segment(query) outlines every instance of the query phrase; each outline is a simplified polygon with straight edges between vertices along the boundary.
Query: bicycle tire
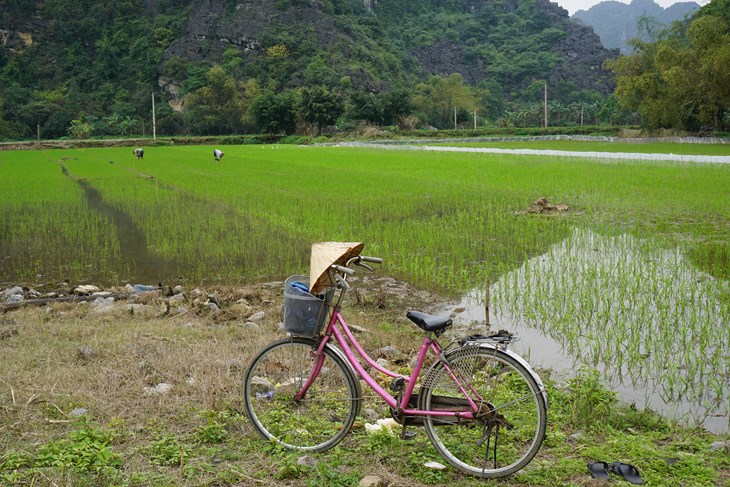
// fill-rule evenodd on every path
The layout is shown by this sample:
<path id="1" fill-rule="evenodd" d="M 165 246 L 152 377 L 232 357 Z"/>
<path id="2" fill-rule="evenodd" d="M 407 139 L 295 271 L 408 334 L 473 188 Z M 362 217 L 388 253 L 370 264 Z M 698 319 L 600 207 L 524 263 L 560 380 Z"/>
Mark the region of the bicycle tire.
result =
<path id="1" fill-rule="evenodd" d="M 360 387 L 351 370 L 336 350 L 328 345 L 324 350 L 324 362 L 320 373 L 303 398 L 297 402 L 294 396 L 301 388 L 313 369 L 318 341 L 313 339 L 298 337 L 290 337 L 270 343 L 253 359 L 247 370 L 244 381 L 244 400 L 247 415 L 255 428 L 264 438 L 272 440 L 289 449 L 304 451 L 319 452 L 332 448 L 344 438 L 351 428 L 359 411 L 361 398 Z"/>
<path id="2" fill-rule="evenodd" d="M 459 348 L 447 354 L 445 358 L 452 371 L 456 369 L 462 383 L 466 382 L 483 400 L 477 403 L 484 414 L 481 419 L 469 420 L 448 419 L 431 416 L 424 417 L 424 425 L 428 436 L 437 451 L 448 463 L 467 474 L 483 478 L 498 478 L 512 475 L 526 466 L 538 452 L 544 438 L 547 424 L 547 405 L 542 384 L 533 374 L 511 354 L 494 348 L 474 344 Z M 443 361 L 437 361 L 427 373 L 419 393 L 419 409 L 430 411 L 459 408 L 467 412 L 471 410 L 448 372 Z M 485 438 L 489 422 L 493 425 L 493 434 Z"/>

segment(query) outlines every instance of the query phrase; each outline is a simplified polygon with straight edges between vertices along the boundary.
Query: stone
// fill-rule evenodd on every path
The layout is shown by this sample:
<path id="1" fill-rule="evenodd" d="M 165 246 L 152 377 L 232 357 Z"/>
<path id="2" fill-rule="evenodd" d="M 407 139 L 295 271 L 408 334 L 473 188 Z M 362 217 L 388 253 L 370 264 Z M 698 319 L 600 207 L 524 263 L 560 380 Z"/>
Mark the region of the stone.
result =
<path id="1" fill-rule="evenodd" d="M 88 361 L 92 360 L 96 357 L 97 353 L 93 348 L 86 346 L 80 346 L 76 348 L 77 355 L 80 359 L 84 361 Z"/>
<path id="2" fill-rule="evenodd" d="M 182 294 L 184 291 L 183 287 L 180 285 L 178 285 L 173 288 L 173 292 L 176 294 Z"/>
<path id="3" fill-rule="evenodd" d="M 364 333 L 368 333 L 368 329 L 365 328 L 357 325 L 348 325 L 348 326 L 353 333 L 360 333 L 360 334 Z"/>
<path id="4" fill-rule="evenodd" d="M 266 379 L 262 378 L 258 376 L 254 376 L 251 380 L 251 388 L 252 392 L 257 393 L 266 393 L 271 391 L 276 387 L 271 382 Z"/>
<path id="5" fill-rule="evenodd" d="M 10 296 L 4 301 L 7 303 L 16 303 L 24 301 L 24 298 L 22 294 L 15 294 Z"/>
<path id="6" fill-rule="evenodd" d="M 243 370 L 244 366 L 244 365 L 241 360 L 240 360 L 236 358 L 233 358 L 226 361 L 225 365 L 227 368 L 229 372 L 239 371 Z"/>
<path id="7" fill-rule="evenodd" d="M 362 412 L 362 416 L 366 419 L 371 422 L 375 422 L 380 416 L 376 411 L 371 408 L 364 408 Z"/>
<path id="8" fill-rule="evenodd" d="M 208 302 L 206 305 L 206 307 L 210 310 L 214 312 L 220 311 L 220 309 L 218 305 L 216 303 L 212 302 Z"/>
<path id="9" fill-rule="evenodd" d="M 95 293 L 97 293 L 101 291 L 101 289 L 93 285 L 81 285 L 79 286 L 78 286 L 74 289 L 73 294 L 80 295 L 89 295 Z"/>
<path id="10" fill-rule="evenodd" d="M 315 467 L 317 464 L 317 460 L 311 456 L 307 455 L 300 457 L 297 460 L 297 464 L 301 466 L 311 467 Z"/>
<path id="11" fill-rule="evenodd" d="M 125 310 L 130 313 L 134 315 L 145 316 L 153 316 L 158 314 L 158 309 L 154 306 L 138 304 L 129 304 L 125 306 Z"/>
<path id="12" fill-rule="evenodd" d="M 169 302 L 174 303 L 181 303 L 185 301 L 185 297 L 183 293 L 179 293 L 172 296 L 168 299 Z"/>
<path id="13" fill-rule="evenodd" d="M 2 296 L 5 299 L 15 295 L 23 295 L 23 288 L 19 286 L 14 286 L 3 291 Z"/>
<path id="14" fill-rule="evenodd" d="M 380 348 L 381 349 L 376 350 L 375 354 L 382 357 L 390 359 L 398 358 L 402 355 L 401 351 L 396 347 L 388 345 Z"/>
<path id="15" fill-rule="evenodd" d="M 148 396 L 165 395 L 172 389 L 172 385 L 167 383 L 159 383 L 153 387 L 144 387 L 144 394 Z"/>
<path id="16" fill-rule="evenodd" d="M 81 407 L 77 407 L 68 414 L 69 417 L 76 418 L 83 416 L 84 416 L 88 413 L 88 409 Z"/>
<path id="17" fill-rule="evenodd" d="M 431 469 L 440 470 L 445 470 L 446 466 L 438 462 L 432 461 L 425 463 L 424 466 Z"/>
<path id="18" fill-rule="evenodd" d="M 385 485 L 383 479 L 377 476 L 371 475 L 367 475 L 361 479 L 358 485 L 360 487 L 381 487 Z"/>
<path id="19" fill-rule="evenodd" d="M 265 316 L 265 312 L 261 311 L 255 313 L 248 318 L 249 321 L 254 322 L 259 322 L 264 320 Z"/>
<path id="20" fill-rule="evenodd" d="M 722 441 L 716 441 L 711 444 L 710 443 L 709 450 L 714 451 L 722 449 L 730 449 L 730 440 L 726 440 Z"/>

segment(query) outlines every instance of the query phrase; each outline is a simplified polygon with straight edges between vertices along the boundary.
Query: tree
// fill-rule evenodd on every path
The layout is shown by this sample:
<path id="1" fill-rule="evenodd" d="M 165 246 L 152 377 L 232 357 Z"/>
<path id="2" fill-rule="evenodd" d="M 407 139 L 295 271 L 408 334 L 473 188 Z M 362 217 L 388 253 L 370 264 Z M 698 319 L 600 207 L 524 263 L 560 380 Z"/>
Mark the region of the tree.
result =
<path id="1" fill-rule="evenodd" d="M 730 25 L 721 17 L 706 14 L 697 16 L 688 25 L 676 24 L 671 32 L 662 34 L 656 42 L 634 41 L 635 55 L 622 57 L 607 65 L 617 74 L 616 97 L 623 109 L 636 109 L 642 116 L 645 125 L 649 127 L 671 127 L 694 131 L 698 130 L 703 126 L 712 126 L 723 131 L 725 115 L 730 109 Z"/>
<path id="2" fill-rule="evenodd" d="M 321 135 L 322 126 L 334 123 L 344 110 L 342 98 L 336 93 L 323 86 L 316 85 L 314 86 L 300 89 L 297 94 L 295 101 L 294 110 L 297 121 L 301 123 L 310 123 L 316 125 L 317 129 L 317 135 Z"/>
<path id="3" fill-rule="evenodd" d="M 266 91 L 252 101 L 251 112 L 254 122 L 262 132 L 269 133 L 285 133 L 289 134 L 295 131 L 296 126 L 293 109 L 294 101 L 294 92 L 288 91 L 277 93 L 270 91 Z"/>
<path id="4" fill-rule="evenodd" d="M 414 103 L 431 125 L 441 128 L 453 127 L 454 113 L 463 110 L 468 113 L 478 108 L 478 103 L 472 89 L 464 84 L 462 76 L 456 73 L 448 77 L 433 76 L 429 77 L 428 82 L 417 85 Z"/>
<path id="5" fill-rule="evenodd" d="M 238 133 L 242 130 L 244 116 L 247 108 L 242 97 L 240 88 L 233 77 L 226 73 L 221 65 L 213 65 L 206 75 L 206 85 L 186 96 L 186 117 L 192 129 L 208 134 L 219 134 Z"/>

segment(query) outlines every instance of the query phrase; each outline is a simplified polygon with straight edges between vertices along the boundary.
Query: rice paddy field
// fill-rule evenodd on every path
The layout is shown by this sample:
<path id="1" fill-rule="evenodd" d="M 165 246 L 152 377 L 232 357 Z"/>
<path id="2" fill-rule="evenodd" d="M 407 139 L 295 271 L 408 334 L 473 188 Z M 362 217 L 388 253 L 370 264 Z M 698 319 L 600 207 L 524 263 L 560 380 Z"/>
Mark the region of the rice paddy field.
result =
<path id="1" fill-rule="evenodd" d="M 505 316 L 560 343 L 581 366 L 598 367 L 615 380 L 653 379 L 654 393 L 669 404 L 690 403 L 687 420 L 714 425 L 715 430 L 726 433 L 730 407 L 730 164 L 590 159 L 574 157 L 435 152 L 336 146 L 226 146 L 222 162 L 213 161 L 213 146 L 147 147 L 144 159 L 137 160 L 129 147 L 0 152 L 0 283 L 27 285 L 64 282 L 104 285 L 145 284 L 231 284 L 284 279 L 287 275 L 307 273 L 310 245 L 317 241 L 363 241 L 366 254 L 385 258 L 379 273 L 456 298 L 466 294 L 483 295 L 485 283 L 492 283 L 492 310 L 497 320 Z M 730 155 L 730 145 L 703 146 L 662 143 L 649 151 L 681 154 Z M 541 196 L 566 211 L 542 213 L 525 211 Z M 575 144 L 545 143 L 530 148 L 577 150 Z M 605 151 L 603 144 L 578 143 L 584 150 Z M 627 144 L 613 147 L 620 151 L 646 152 Z"/>

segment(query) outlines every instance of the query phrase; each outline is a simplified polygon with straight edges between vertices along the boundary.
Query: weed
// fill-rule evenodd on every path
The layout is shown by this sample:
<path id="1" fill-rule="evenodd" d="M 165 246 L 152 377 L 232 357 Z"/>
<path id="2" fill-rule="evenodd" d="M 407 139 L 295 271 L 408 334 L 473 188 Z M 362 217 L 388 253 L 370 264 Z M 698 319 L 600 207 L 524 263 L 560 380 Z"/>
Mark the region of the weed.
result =
<path id="1" fill-rule="evenodd" d="M 152 464 L 163 466 L 183 466 L 187 460 L 188 454 L 183 444 L 179 441 L 178 437 L 170 435 L 165 435 L 151 442 L 148 448 L 149 454 L 149 459 Z"/>

